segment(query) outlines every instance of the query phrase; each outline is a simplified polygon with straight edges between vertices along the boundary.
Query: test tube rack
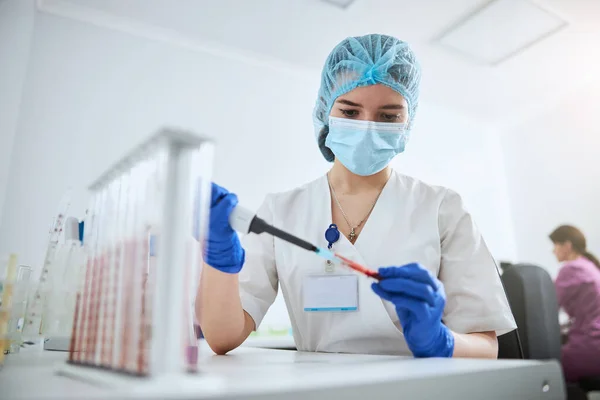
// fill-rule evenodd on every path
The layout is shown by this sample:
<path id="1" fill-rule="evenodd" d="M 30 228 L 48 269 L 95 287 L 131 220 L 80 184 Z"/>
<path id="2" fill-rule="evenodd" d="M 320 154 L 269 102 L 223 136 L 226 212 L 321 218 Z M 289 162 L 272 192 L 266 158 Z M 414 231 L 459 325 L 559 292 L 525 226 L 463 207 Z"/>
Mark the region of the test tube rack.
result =
<path id="1" fill-rule="evenodd" d="M 152 377 L 185 373 L 195 369 L 197 358 L 197 344 L 193 329 L 193 304 L 201 262 L 201 248 L 206 230 L 210 196 L 210 177 L 212 170 L 212 141 L 206 137 L 175 129 L 163 129 L 135 149 L 100 176 L 89 188 L 92 195 L 84 232 L 84 250 L 86 257 L 81 285 L 78 291 L 68 361 L 58 373 L 94 380 L 93 374 L 105 374 Z M 150 245 L 156 260 L 150 263 Z M 191 236 L 194 229 L 197 237 Z"/>
<path id="2" fill-rule="evenodd" d="M 52 289 L 49 283 L 48 277 L 54 267 L 59 240 L 64 228 L 65 216 L 70 206 L 71 194 L 69 190 L 62 198 L 59 207 L 59 211 L 52 224 L 48 236 L 48 243 L 39 281 L 28 302 L 23 329 L 23 334 L 30 338 L 36 337 L 42 334 L 43 315 L 47 296 Z"/>

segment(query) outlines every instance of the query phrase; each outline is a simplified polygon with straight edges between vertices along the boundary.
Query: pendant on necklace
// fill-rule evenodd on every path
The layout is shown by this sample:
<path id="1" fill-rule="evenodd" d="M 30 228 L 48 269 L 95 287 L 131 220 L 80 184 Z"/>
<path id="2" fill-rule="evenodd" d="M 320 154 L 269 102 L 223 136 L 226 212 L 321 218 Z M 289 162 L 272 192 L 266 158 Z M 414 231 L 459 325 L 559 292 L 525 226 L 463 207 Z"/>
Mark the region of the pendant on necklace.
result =
<path id="1" fill-rule="evenodd" d="M 349 232 L 348 238 L 351 243 L 354 243 L 354 241 L 356 237 L 355 228 L 352 228 L 350 234 Z"/>

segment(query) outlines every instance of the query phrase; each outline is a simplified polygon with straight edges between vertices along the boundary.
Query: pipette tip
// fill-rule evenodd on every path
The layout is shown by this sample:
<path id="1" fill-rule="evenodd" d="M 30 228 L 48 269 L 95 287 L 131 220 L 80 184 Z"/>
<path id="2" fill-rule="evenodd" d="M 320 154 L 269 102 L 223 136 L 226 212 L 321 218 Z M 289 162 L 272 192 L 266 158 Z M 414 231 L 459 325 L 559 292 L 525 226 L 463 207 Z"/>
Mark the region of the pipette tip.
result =
<path id="1" fill-rule="evenodd" d="M 327 249 L 318 247 L 316 251 L 317 254 L 322 257 L 328 260 L 333 261 L 340 261 L 333 252 L 332 252 Z"/>

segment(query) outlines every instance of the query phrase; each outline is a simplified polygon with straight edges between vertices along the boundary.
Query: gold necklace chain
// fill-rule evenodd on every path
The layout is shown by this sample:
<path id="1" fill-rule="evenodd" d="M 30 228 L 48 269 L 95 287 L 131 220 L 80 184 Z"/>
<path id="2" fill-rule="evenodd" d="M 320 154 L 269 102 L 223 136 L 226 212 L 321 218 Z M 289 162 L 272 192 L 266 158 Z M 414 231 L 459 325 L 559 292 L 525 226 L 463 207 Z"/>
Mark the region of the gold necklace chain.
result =
<path id="1" fill-rule="evenodd" d="M 348 238 L 350 242 L 354 244 L 357 235 L 356 230 L 361 226 L 371 213 L 373 210 L 383 190 L 383 186 L 372 205 L 369 211 L 361 221 L 353 228 L 351 224 L 339 201 L 335 191 L 329 179 L 329 174 L 327 174 L 327 178 L 328 184 L 333 195 L 335 201 L 342 214 L 342 215 L 350 229 L 350 233 L 348 234 Z"/>

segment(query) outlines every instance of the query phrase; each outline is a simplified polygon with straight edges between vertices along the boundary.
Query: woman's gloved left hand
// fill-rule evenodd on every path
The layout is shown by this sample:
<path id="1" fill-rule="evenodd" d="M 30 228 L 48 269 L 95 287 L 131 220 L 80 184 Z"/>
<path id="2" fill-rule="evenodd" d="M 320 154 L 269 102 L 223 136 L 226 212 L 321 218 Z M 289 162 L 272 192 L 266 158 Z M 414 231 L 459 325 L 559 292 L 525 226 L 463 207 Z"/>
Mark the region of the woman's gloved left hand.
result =
<path id="1" fill-rule="evenodd" d="M 413 263 L 400 267 L 387 267 L 379 269 L 380 281 L 372 285 L 372 290 L 382 298 L 391 302 L 395 305 L 407 344 L 415 357 L 452 357 L 454 349 L 454 337 L 450 329 L 441 322 L 446 300 L 443 284 L 427 270 L 417 263 Z"/>

